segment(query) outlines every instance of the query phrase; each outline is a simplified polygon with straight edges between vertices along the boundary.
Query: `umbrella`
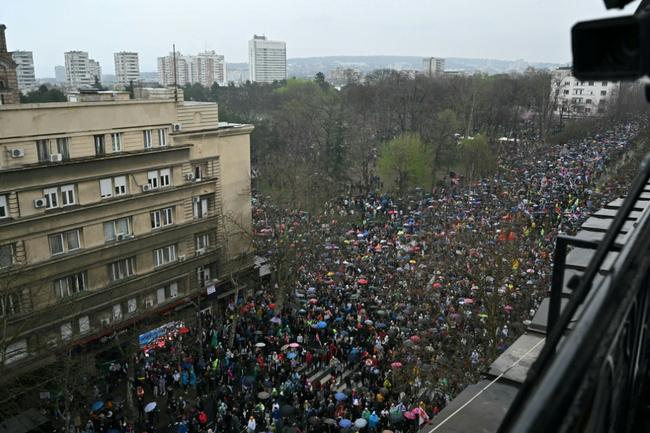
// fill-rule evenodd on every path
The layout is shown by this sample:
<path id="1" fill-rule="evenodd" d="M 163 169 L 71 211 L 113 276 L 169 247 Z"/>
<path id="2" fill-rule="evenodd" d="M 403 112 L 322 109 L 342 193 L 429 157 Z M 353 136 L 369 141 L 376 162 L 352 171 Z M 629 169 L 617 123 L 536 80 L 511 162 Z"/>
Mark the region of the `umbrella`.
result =
<path id="1" fill-rule="evenodd" d="M 318 303 L 318 299 L 314 298 L 310 299 L 309 298 L 309 303 L 312 304 L 316 304 Z"/>
<path id="2" fill-rule="evenodd" d="M 295 342 L 294 342 L 287 345 L 291 348 L 296 348 L 300 347 L 300 344 Z"/>
<path id="3" fill-rule="evenodd" d="M 489 316 L 486 314 L 482 313 L 477 315 L 479 316 L 477 317 L 486 318 Z"/>
<path id="4" fill-rule="evenodd" d="M 474 299 L 470 298 L 465 298 L 464 301 L 465 304 L 474 304 Z"/>
<path id="5" fill-rule="evenodd" d="M 296 411 L 294 407 L 289 405 L 283 405 L 280 409 L 280 415 L 284 417 L 288 417 L 293 415 L 295 412 Z"/>
<path id="6" fill-rule="evenodd" d="M 343 401 L 347 399 L 348 397 L 345 393 L 341 392 L 337 392 L 335 395 L 335 399 L 338 401 Z"/>
<path id="7" fill-rule="evenodd" d="M 289 352 L 289 354 L 288 352 L 286 356 L 287 358 L 287 359 L 291 360 L 296 358 L 297 357 L 297 353 L 295 352 Z"/>
<path id="8" fill-rule="evenodd" d="M 364 323 L 369 326 L 373 325 L 375 323 L 371 320 L 365 320 L 365 322 Z"/>
<path id="9" fill-rule="evenodd" d="M 316 325 L 316 328 L 319 329 L 323 329 L 327 327 L 327 323 L 323 321 L 319 321 Z"/>
<path id="10" fill-rule="evenodd" d="M 316 292 L 316 288 L 314 287 L 309 287 L 307 291 L 309 293 L 314 293 Z"/>
<path id="11" fill-rule="evenodd" d="M 280 317 L 276 316 L 271 319 L 270 320 L 271 323 L 280 324 L 282 323 L 282 321 Z"/>
<path id="12" fill-rule="evenodd" d="M 182 328 L 179 328 L 178 332 L 181 334 L 186 334 L 190 332 L 189 328 L 185 327 L 180 327 Z"/>
<path id="13" fill-rule="evenodd" d="M 402 367 L 402 363 L 397 361 L 392 363 L 391 362 L 391 367 L 394 369 L 398 369 Z"/>
<path id="14" fill-rule="evenodd" d="M 244 385 L 250 386 L 255 382 L 255 378 L 251 376 L 243 376 L 241 380 L 241 383 Z"/>
<path id="15" fill-rule="evenodd" d="M 325 418 L 323 422 L 328 425 L 334 426 L 335 424 L 336 426 L 336 420 L 335 420 L 331 418 Z"/>
<path id="16" fill-rule="evenodd" d="M 366 419 L 362 418 L 358 418 L 354 423 L 355 427 L 360 428 L 358 429 L 364 428 L 367 424 L 367 423 Z"/>
<path id="17" fill-rule="evenodd" d="M 419 336 L 415 335 L 414 335 L 410 337 L 410 339 L 412 342 L 417 344 L 418 343 L 422 340 L 421 339 Z"/>
<path id="18" fill-rule="evenodd" d="M 91 406 L 91 410 L 94 412 L 96 412 L 100 410 L 104 407 L 104 403 L 101 401 L 97 401 Z"/>
<path id="19" fill-rule="evenodd" d="M 198 419 L 201 424 L 206 424 L 208 420 L 208 417 L 206 413 L 202 411 L 200 411 L 198 415 Z"/>
<path id="20" fill-rule="evenodd" d="M 258 396 L 259 399 L 264 400 L 269 398 L 270 397 L 270 393 L 263 391 L 261 392 L 259 392 L 257 396 Z"/>
<path id="21" fill-rule="evenodd" d="M 151 402 L 147 404 L 144 409 L 144 412 L 147 413 L 151 412 L 156 408 L 157 404 L 156 402 Z"/>
<path id="22" fill-rule="evenodd" d="M 266 347 L 266 344 L 262 342 L 258 342 L 260 343 L 256 343 L 255 346 L 256 347 L 261 348 Z"/>
<path id="23" fill-rule="evenodd" d="M 341 419 L 339 422 L 339 426 L 342 428 L 347 428 L 351 427 L 353 423 L 348 419 Z"/>
<path id="24" fill-rule="evenodd" d="M 411 411 L 407 411 L 403 413 L 403 415 L 404 417 L 410 420 L 414 420 L 417 416 L 418 415 Z"/>
<path id="25" fill-rule="evenodd" d="M 282 351 L 288 350 L 287 349 L 291 346 L 288 344 L 284 345 L 281 348 Z"/>
<path id="26" fill-rule="evenodd" d="M 391 430 L 383 430 L 382 433 L 395 433 Z"/>
<path id="27" fill-rule="evenodd" d="M 361 277 L 358 281 L 359 284 L 364 285 L 368 284 L 368 283 L 367 279 L 362 278 Z"/>
<path id="28" fill-rule="evenodd" d="M 432 283 L 434 284 L 432 285 L 434 289 L 438 289 L 442 287 L 442 284 L 438 282 L 434 282 L 436 283 Z"/>
<path id="29" fill-rule="evenodd" d="M 504 308 L 504 310 L 509 312 L 513 310 L 514 308 L 510 305 L 506 305 Z"/>

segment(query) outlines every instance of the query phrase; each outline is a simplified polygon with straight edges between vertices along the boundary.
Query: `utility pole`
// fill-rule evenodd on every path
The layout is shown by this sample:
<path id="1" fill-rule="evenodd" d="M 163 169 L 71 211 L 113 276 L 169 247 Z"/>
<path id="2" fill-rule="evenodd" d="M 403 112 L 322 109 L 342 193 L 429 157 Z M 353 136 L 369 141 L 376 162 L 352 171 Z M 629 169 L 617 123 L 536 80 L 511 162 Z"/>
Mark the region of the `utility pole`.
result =
<path id="1" fill-rule="evenodd" d="M 173 67 L 174 87 L 174 99 L 175 103 L 178 103 L 178 89 L 177 74 L 176 53 L 175 44 L 173 44 Z"/>

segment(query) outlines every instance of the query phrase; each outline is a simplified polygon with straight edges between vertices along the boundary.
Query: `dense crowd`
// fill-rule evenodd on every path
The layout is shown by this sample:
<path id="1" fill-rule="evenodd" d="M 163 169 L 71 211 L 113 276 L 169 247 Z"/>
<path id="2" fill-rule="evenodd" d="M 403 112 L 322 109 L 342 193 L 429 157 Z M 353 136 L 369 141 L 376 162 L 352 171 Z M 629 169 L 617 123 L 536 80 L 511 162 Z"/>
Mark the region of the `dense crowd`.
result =
<path id="1" fill-rule="evenodd" d="M 136 425 L 150 431 L 205 432 L 323 432 L 327 431 L 414 432 L 438 413 L 459 391 L 472 382 L 522 332 L 548 290 L 554 239 L 560 233 L 574 233 L 588 215 L 619 194 L 624 193 L 630 179 L 615 165 L 630 149 L 639 127 L 629 123 L 586 140 L 540 148 L 518 143 L 503 154 L 496 176 L 472 184 L 452 176 L 428 194 L 418 192 L 408 198 L 374 194 L 341 198 L 325 205 L 318 215 L 274 206 L 266 197 L 256 197 L 253 207 L 258 254 L 290 265 L 250 297 L 216 314 L 203 313 L 200 328 L 192 326 L 187 334 L 176 332 L 163 347 L 139 353 L 135 360 L 135 398 L 139 414 Z M 85 430 L 126 429 L 123 425 L 96 418 Z"/>

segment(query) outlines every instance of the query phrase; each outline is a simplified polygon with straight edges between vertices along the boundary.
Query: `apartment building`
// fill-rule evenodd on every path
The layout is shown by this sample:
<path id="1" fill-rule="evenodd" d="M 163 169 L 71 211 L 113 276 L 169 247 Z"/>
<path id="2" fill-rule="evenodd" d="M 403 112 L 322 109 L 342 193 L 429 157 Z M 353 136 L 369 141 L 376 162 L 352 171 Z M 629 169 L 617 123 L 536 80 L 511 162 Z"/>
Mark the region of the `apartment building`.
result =
<path id="1" fill-rule="evenodd" d="M 177 103 L 172 99 L 125 100 L 9 105 L 0 107 L 0 318 L 5 326 L 0 331 L 0 365 L 14 371 L 56 350 L 96 339 L 150 316 L 189 305 L 195 298 L 218 298 L 232 295 L 231 275 L 248 271 L 253 265 L 248 237 L 241 235 L 251 230 L 250 161 L 249 139 L 253 126 L 219 123 L 217 104 L 182 101 Z"/>
<path id="2" fill-rule="evenodd" d="M 423 71 L 426 76 L 430 77 L 434 77 L 439 76 L 444 74 L 445 70 L 445 58 L 428 57 L 423 59 Z"/>
<path id="3" fill-rule="evenodd" d="M 96 80 L 101 81 L 101 69 L 98 62 L 90 58 L 87 52 L 81 51 L 69 51 L 64 53 L 65 63 L 66 82 L 68 86 L 76 88 L 85 87 L 90 87 L 95 84 Z"/>
<path id="4" fill-rule="evenodd" d="M 206 87 L 210 87 L 215 83 L 222 85 L 226 85 L 226 69 L 224 57 L 225 56 L 216 54 L 215 51 L 207 51 L 196 54 L 196 56 L 190 56 L 191 83 L 199 83 Z"/>
<path id="5" fill-rule="evenodd" d="M 185 56 L 176 50 L 175 56 L 173 52 L 166 56 L 157 58 L 158 66 L 159 83 L 164 86 L 171 86 L 175 84 L 183 86 L 191 82 L 191 73 L 190 64 L 191 64 L 189 56 Z"/>
<path id="6" fill-rule="evenodd" d="M 127 86 L 132 82 L 138 82 L 140 79 L 139 60 L 139 56 L 137 52 L 123 52 L 114 53 L 115 75 L 115 84 L 122 87 Z"/>
<path id="7" fill-rule="evenodd" d="M 611 81 L 580 81 L 573 76 L 570 67 L 563 67 L 553 71 L 551 81 L 551 98 L 555 103 L 555 107 L 554 113 L 559 116 L 566 117 L 581 117 L 603 115 L 607 110 L 608 106 L 614 102 L 618 96 L 620 89 L 620 83 Z"/>
<path id="8" fill-rule="evenodd" d="M 20 91 L 25 93 L 36 88 L 35 70 L 34 68 L 33 53 L 30 51 L 13 51 L 11 54 L 13 59 L 16 64 L 16 69 L 18 85 Z"/>
<path id="9" fill-rule="evenodd" d="M 251 82 L 271 83 L 275 81 L 287 80 L 286 43 L 282 41 L 273 41 L 269 40 L 264 36 L 255 35 L 249 42 L 249 78 Z"/>

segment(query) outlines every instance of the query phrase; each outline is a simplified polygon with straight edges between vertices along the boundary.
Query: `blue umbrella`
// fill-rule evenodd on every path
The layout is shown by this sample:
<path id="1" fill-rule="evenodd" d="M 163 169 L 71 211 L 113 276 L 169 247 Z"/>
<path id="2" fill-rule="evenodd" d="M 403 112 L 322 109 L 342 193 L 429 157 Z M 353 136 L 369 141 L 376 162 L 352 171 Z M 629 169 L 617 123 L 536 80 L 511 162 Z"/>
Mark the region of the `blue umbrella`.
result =
<path id="1" fill-rule="evenodd" d="M 341 317 L 337 317 L 333 320 L 336 322 L 342 322 L 344 319 Z"/>
<path id="2" fill-rule="evenodd" d="M 335 395 L 335 399 L 338 401 L 342 401 L 347 399 L 348 397 L 345 393 L 339 392 L 338 391 Z"/>
<path id="3" fill-rule="evenodd" d="M 381 329 L 386 327 L 386 324 L 382 322 L 378 322 L 380 323 L 376 323 L 375 327 Z"/>
<path id="4" fill-rule="evenodd" d="M 352 421 L 348 419 L 341 419 L 339 423 L 339 426 L 342 428 L 348 428 L 352 426 Z"/>
<path id="5" fill-rule="evenodd" d="M 104 403 L 101 401 L 97 401 L 91 406 L 91 410 L 94 412 L 101 410 L 104 406 Z"/>
<path id="6" fill-rule="evenodd" d="M 319 321 L 316 325 L 317 328 L 319 329 L 323 329 L 327 327 L 327 323 L 323 321 Z"/>
<path id="7" fill-rule="evenodd" d="M 290 360 L 291 360 L 297 357 L 297 353 L 295 352 L 291 352 L 287 353 L 286 357 Z"/>

